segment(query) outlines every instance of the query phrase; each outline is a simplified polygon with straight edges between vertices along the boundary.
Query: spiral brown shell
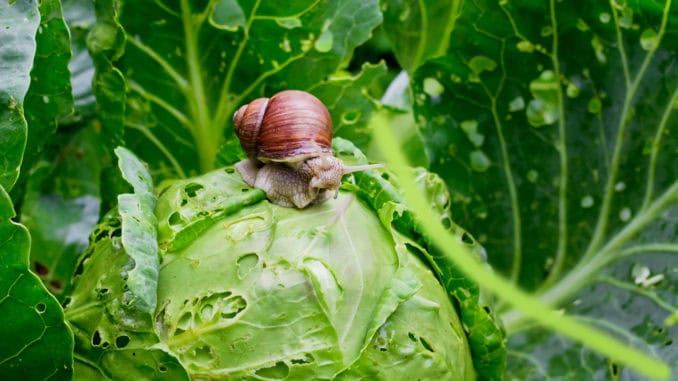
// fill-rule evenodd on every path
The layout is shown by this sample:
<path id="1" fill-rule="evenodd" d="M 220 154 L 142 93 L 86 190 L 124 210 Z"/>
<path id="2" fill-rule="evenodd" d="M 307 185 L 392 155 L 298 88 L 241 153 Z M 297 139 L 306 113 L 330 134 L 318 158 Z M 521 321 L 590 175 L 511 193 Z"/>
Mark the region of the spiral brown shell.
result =
<path id="1" fill-rule="evenodd" d="M 293 163 L 324 154 L 331 154 L 332 124 L 330 115 L 323 103 L 314 96 L 306 92 L 294 90 L 287 90 L 276 94 L 272 97 L 255 99 L 250 103 L 239 108 L 233 116 L 235 131 L 240 140 L 241 146 L 249 158 L 255 158 L 263 162 L 288 162 Z"/>

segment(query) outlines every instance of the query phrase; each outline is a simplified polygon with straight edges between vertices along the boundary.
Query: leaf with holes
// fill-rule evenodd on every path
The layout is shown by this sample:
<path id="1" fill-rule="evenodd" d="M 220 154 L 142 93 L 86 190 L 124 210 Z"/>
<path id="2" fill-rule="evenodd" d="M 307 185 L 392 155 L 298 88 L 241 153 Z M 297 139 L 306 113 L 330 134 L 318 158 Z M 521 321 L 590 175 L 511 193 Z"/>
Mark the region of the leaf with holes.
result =
<path id="1" fill-rule="evenodd" d="M 678 101 L 678 59 L 676 3 L 635 1 L 622 4 L 587 3 L 584 8 L 568 3 L 518 4 L 502 2 L 498 4 L 463 2 L 446 56 L 426 63 L 414 75 L 415 107 L 431 156 L 431 169 L 442 175 L 452 191 L 455 219 L 474 233 L 487 250 L 490 263 L 528 289 L 538 289 L 542 301 L 574 312 L 638 347 L 638 343 L 676 365 L 663 343 L 675 341 L 678 333 L 665 319 L 676 311 L 675 290 L 664 285 L 676 269 L 659 257 L 678 251 L 676 236 L 678 204 L 676 105 Z M 567 341 L 554 345 L 554 337 L 527 332 L 512 339 L 514 354 L 550 377 L 560 377 L 581 354 L 591 363 L 573 378 L 601 379 L 630 371 L 607 365 L 605 360 Z M 526 328 L 520 312 L 505 309 L 501 315 L 510 334 Z M 621 259 L 627 257 L 649 270 L 650 283 L 634 283 L 633 265 Z M 651 337 L 654 329 L 671 338 L 655 343 Z M 613 310 L 607 303 L 623 306 Z M 630 319 L 620 324 L 621 315 Z"/>

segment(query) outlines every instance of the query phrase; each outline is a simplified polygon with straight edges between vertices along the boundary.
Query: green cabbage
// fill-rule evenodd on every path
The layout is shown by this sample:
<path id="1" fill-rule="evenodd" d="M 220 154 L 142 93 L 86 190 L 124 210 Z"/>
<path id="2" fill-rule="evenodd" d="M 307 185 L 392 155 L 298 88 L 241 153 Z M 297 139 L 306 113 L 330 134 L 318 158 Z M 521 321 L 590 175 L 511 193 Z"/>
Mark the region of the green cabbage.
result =
<path id="1" fill-rule="evenodd" d="M 76 380 L 103 376 L 115 379 L 289 379 L 395 379 L 468 380 L 476 377 L 465 333 L 452 303 L 433 273 L 411 251 L 406 239 L 394 230 L 385 228 L 372 208 L 351 193 L 341 191 L 338 198 L 321 205 L 302 210 L 280 207 L 265 201 L 260 191 L 248 188 L 230 167 L 190 179 L 160 185 L 154 215 L 147 220 L 155 222 L 160 263 L 154 298 L 142 297 L 145 288 L 134 287 L 129 275 L 153 277 L 152 271 L 137 271 L 134 256 L 127 247 L 144 245 L 143 241 L 126 245 L 123 214 L 113 210 L 93 233 L 91 245 L 83 257 L 65 313 L 76 336 Z M 157 296 L 157 303 L 151 313 L 142 308 Z M 149 228 L 143 217 L 128 222 Z"/>

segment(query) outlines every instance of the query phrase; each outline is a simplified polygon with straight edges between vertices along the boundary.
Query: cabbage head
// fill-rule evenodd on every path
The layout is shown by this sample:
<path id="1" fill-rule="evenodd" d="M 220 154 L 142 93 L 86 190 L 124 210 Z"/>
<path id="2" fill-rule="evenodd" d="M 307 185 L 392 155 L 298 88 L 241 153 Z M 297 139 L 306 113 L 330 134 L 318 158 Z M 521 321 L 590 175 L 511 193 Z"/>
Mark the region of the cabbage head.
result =
<path id="1" fill-rule="evenodd" d="M 152 196 L 137 183 L 131 201 L 120 196 L 118 209 L 111 211 L 92 234 L 90 247 L 83 255 L 65 312 L 76 337 L 75 379 L 262 380 L 416 380 L 471 380 L 476 378 L 467 338 L 454 307 L 434 274 L 413 253 L 410 243 L 354 193 L 342 191 L 336 199 L 304 210 L 280 207 L 267 202 L 260 191 L 248 188 L 230 166 L 194 178 L 163 183 Z M 157 267 L 149 265 L 147 254 L 157 250 Z"/>

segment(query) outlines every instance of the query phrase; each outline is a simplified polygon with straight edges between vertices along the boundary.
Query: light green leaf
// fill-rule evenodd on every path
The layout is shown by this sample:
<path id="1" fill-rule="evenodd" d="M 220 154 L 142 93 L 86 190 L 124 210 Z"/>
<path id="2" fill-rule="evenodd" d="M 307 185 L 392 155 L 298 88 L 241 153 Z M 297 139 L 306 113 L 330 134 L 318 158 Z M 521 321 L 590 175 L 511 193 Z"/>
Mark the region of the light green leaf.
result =
<path id="1" fill-rule="evenodd" d="M 145 165 L 128 150 L 122 147 L 117 147 L 115 152 L 119 159 L 118 164 L 124 179 L 134 187 L 134 193 L 128 194 L 122 194 L 118 196 L 118 209 L 120 214 L 122 227 L 121 238 L 122 245 L 132 261 L 132 265 L 127 274 L 126 280 L 133 297 L 128 303 L 141 311 L 151 314 L 155 311 L 157 300 L 158 267 L 159 266 L 156 219 L 154 212 L 156 200 L 153 190 L 153 182 Z"/>
<path id="2" fill-rule="evenodd" d="M 429 62 L 416 71 L 414 82 L 415 108 L 431 155 L 431 169 L 442 175 L 452 192 L 454 219 L 471 230 L 488 251 L 490 263 L 526 289 L 537 289 L 541 301 L 577 313 L 601 327 L 618 326 L 610 332 L 623 339 L 638 325 L 661 326 L 668 315 L 661 303 L 640 293 L 614 294 L 609 302 L 622 304 L 630 324 L 616 325 L 618 314 L 604 314 L 602 309 L 579 310 L 569 303 L 594 305 L 601 295 L 582 291 L 601 283 L 600 276 L 609 276 L 626 284 L 620 273 L 610 274 L 625 250 L 655 244 L 670 248 L 676 245 L 676 205 L 678 198 L 675 151 L 677 145 L 675 102 L 678 97 L 678 72 L 666 69 L 678 65 L 677 40 L 671 36 L 678 32 L 675 2 L 639 2 L 590 4 L 585 13 L 559 2 L 532 4 L 463 2 L 446 56 Z M 536 338 L 527 333 L 512 341 L 515 350 L 532 359 L 552 377 L 562 377 L 567 365 L 550 371 L 551 360 L 560 355 L 563 364 L 573 364 L 583 351 L 580 345 L 564 341 L 559 352 L 541 350 L 554 342 L 549 339 L 538 344 Z M 606 379 L 608 370 L 597 367 L 609 361 L 596 354 L 585 352 L 593 366 L 572 378 Z M 506 309 L 500 312 L 510 334 L 527 327 L 522 312 Z M 647 350 L 675 367 L 673 359 L 667 352 L 634 340 L 630 346 Z M 477 125 L 476 132 L 484 136 L 484 143 L 478 148 L 463 126 L 470 121 Z M 493 70 L 478 71 L 473 62 L 480 54 L 498 64 Z M 435 78 L 444 88 L 434 97 L 426 92 L 426 78 Z M 631 371 L 618 365 L 616 371 L 624 377 Z M 668 305 L 676 308 L 675 298 L 667 298 Z M 645 300 L 641 309 L 635 300 Z M 627 25 L 631 14 L 633 28 Z M 605 348 L 611 354 L 616 348 Z"/>
<path id="3" fill-rule="evenodd" d="M 12 221 L 15 216 L 11 200 L 3 187 L 0 185 L 0 335 L 4 338 L 0 344 L 0 374 L 6 379 L 67 379 L 73 373 L 73 335 L 65 323 L 62 309 L 56 299 L 45 289 L 40 281 L 28 268 L 28 260 L 30 244 L 30 235 L 25 227 Z"/>
<path id="4" fill-rule="evenodd" d="M 458 5 L 461 2 L 454 0 L 427 0 L 421 1 L 405 0 L 397 1 L 382 1 L 382 11 L 384 15 L 383 27 L 392 44 L 393 50 L 400 66 L 408 72 L 412 73 L 427 60 L 444 54 L 449 44 L 450 33 L 453 29 Z"/>
<path id="5" fill-rule="evenodd" d="M 0 185 L 7 190 L 11 190 L 18 177 L 21 164 L 23 159 L 27 136 L 27 127 L 24 112 L 24 99 L 30 83 L 30 73 L 36 49 L 35 37 L 40 21 L 37 1 L 22 1 L 20 2 L 0 2 L 0 57 L 4 57 L 0 62 L 0 76 L 2 80 L 0 84 L 0 147 L 4 147 L 0 152 Z"/>

